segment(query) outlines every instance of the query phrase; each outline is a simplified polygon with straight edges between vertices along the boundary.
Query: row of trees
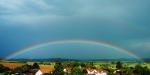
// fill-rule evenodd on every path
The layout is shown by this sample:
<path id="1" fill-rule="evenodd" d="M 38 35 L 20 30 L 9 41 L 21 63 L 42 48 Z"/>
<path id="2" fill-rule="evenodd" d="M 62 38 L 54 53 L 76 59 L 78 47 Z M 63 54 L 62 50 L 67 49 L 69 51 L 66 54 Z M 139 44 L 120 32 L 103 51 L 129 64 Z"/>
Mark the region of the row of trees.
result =
<path id="1" fill-rule="evenodd" d="M 57 62 L 54 67 L 56 69 L 51 73 L 49 74 L 52 75 L 87 75 L 87 71 L 88 70 L 84 69 L 81 70 L 81 66 L 83 68 L 84 66 L 84 68 L 87 66 L 83 63 L 81 64 L 77 62 L 69 63 L 62 64 L 61 62 Z M 65 67 L 70 67 L 71 68 L 71 72 L 70 73 L 66 73 L 64 72 L 64 68 L 67 68 Z"/>

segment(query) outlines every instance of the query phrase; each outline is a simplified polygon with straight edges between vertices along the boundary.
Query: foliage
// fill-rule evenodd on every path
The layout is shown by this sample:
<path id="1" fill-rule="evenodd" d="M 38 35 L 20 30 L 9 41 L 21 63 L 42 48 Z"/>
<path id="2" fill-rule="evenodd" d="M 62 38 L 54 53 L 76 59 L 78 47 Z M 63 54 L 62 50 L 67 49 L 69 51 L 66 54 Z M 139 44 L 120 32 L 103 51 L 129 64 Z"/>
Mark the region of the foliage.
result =
<path id="1" fill-rule="evenodd" d="M 110 63 L 99 63 L 99 64 L 96 62 L 56 62 L 54 66 L 55 69 L 52 72 L 44 74 L 45 75 L 87 75 L 87 69 L 100 69 L 107 72 L 108 75 L 150 75 L 150 69 L 145 65 L 139 64 L 135 65 L 135 62 L 133 66 L 128 65 L 132 63 L 127 64 L 126 62 L 125 64 L 123 63 L 118 61 L 118 62 L 114 64 Z M 20 67 L 18 67 L 14 69 L 10 69 L 0 64 L 0 74 L 7 75 L 9 75 L 17 73 L 22 74 L 20 75 L 30 73 L 32 71 L 36 69 L 40 69 L 39 65 L 36 63 L 32 64 L 34 65 L 30 65 L 26 64 Z M 72 71 L 67 72 L 64 72 L 64 68 L 65 69 L 68 68 Z M 109 66 L 112 66 L 112 65 L 117 68 L 112 68 Z M 94 66 L 97 65 L 99 66 Z"/>
<path id="2" fill-rule="evenodd" d="M 36 63 L 34 63 L 32 67 L 34 69 L 40 69 L 39 65 Z"/>
<path id="3" fill-rule="evenodd" d="M 25 65 L 24 65 L 21 67 L 16 68 L 11 72 L 14 73 L 28 73 L 31 68 L 32 70 L 32 66 L 27 64 Z"/>
<path id="4" fill-rule="evenodd" d="M 116 64 L 116 68 L 118 69 L 122 69 L 123 67 L 122 62 L 118 61 Z"/>
<path id="5" fill-rule="evenodd" d="M 60 62 L 57 62 L 54 67 L 56 69 L 53 71 L 53 75 L 64 75 L 63 66 Z"/>
<path id="6" fill-rule="evenodd" d="M 1 64 L 0 65 L 0 73 L 1 73 L 11 70 L 9 68 L 5 67 Z"/>

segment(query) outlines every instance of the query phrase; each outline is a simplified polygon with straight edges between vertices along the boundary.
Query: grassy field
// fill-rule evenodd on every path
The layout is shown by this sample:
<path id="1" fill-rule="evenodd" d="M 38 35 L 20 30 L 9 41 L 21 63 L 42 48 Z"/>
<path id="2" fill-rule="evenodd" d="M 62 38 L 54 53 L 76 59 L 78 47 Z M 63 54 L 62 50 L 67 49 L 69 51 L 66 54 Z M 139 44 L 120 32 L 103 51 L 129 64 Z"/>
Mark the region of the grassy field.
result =
<path id="1" fill-rule="evenodd" d="M 116 63 L 114 62 L 115 63 L 109 62 L 95 62 L 93 63 L 95 67 L 99 68 L 106 67 L 113 69 L 116 69 Z M 138 64 L 139 64 L 139 63 L 132 62 L 123 62 L 123 66 L 128 67 L 134 67 Z M 150 63 L 140 63 L 141 67 L 142 65 L 144 67 L 148 67 L 150 70 Z"/>

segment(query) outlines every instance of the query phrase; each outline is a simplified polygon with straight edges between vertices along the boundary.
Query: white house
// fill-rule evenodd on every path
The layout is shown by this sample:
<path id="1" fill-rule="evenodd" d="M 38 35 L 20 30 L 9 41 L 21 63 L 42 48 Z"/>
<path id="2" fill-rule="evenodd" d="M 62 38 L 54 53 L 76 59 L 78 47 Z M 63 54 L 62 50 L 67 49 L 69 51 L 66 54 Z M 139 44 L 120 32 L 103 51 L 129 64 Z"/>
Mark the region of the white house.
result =
<path id="1" fill-rule="evenodd" d="M 35 75 L 42 75 L 43 74 L 41 70 L 38 70 Z"/>
<path id="2" fill-rule="evenodd" d="M 107 73 L 103 71 L 93 70 L 87 70 L 88 74 L 89 75 L 107 75 Z"/>
<path id="3" fill-rule="evenodd" d="M 103 71 L 96 73 L 96 75 L 107 75 L 107 73 Z"/>

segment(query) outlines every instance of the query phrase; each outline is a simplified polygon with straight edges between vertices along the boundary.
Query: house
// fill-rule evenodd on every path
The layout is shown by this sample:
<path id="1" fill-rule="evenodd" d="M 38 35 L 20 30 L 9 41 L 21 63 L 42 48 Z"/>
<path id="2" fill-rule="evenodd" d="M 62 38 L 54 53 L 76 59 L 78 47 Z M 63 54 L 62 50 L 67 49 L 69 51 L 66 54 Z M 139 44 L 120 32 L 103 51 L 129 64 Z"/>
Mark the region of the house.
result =
<path id="1" fill-rule="evenodd" d="M 39 70 L 34 74 L 37 75 L 42 75 L 43 74 L 41 70 Z"/>
<path id="2" fill-rule="evenodd" d="M 107 75 L 107 72 L 103 71 L 103 70 L 91 69 L 87 69 L 88 75 Z"/>

